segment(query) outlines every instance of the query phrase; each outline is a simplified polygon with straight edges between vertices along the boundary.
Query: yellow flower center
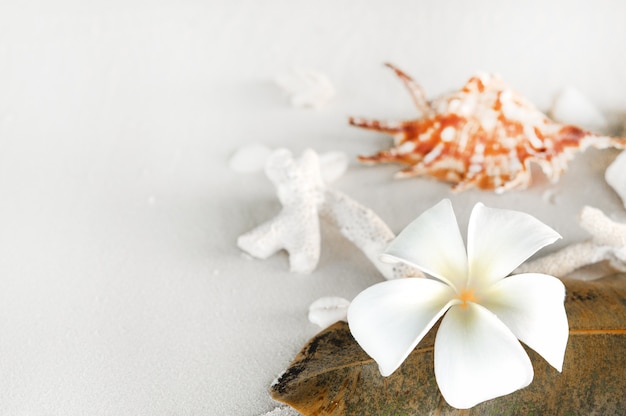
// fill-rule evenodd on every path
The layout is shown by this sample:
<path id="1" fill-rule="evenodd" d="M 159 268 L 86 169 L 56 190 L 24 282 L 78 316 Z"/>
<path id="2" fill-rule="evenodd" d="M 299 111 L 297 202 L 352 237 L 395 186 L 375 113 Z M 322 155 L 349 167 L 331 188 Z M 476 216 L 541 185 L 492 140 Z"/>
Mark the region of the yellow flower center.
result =
<path id="1" fill-rule="evenodd" d="M 462 302 L 459 306 L 463 308 L 467 308 L 468 304 L 468 302 L 476 302 L 477 300 L 475 296 L 475 291 L 472 289 L 468 289 L 461 291 L 458 297 Z"/>

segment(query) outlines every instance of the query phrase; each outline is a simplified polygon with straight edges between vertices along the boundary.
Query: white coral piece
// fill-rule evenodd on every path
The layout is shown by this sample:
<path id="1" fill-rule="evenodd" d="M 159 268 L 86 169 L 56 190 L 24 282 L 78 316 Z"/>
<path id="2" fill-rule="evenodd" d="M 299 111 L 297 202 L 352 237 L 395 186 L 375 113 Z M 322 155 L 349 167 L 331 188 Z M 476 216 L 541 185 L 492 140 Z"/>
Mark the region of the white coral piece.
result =
<path id="1" fill-rule="evenodd" d="M 554 253 L 526 263 L 518 268 L 514 273 L 524 273 L 532 270 L 543 273 L 563 277 L 571 274 L 580 268 L 604 262 L 608 262 L 615 271 L 626 272 L 626 224 L 615 222 L 606 216 L 601 210 L 587 206 L 580 213 L 579 224 L 593 236 L 590 240 L 580 243 L 570 245 Z"/>
<path id="2" fill-rule="evenodd" d="M 291 407 L 281 406 L 282 407 L 277 407 L 273 410 L 262 415 L 260 416 L 302 416 L 299 412 L 292 408 Z"/>
<path id="3" fill-rule="evenodd" d="M 386 279 L 424 275 L 420 272 L 407 266 L 386 264 L 379 260 L 378 256 L 395 236 L 385 223 L 372 211 L 342 193 L 326 187 L 321 179 L 319 158 L 313 150 L 306 150 L 299 159 L 295 159 L 287 149 L 279 149 L 270 156 L 266 168 L 266 174 L 276 187 L 279 199 L 283 206 L 281 212 L 274 218 L 238 238 L 238 247 L 254 257 L 264 259 L 284 248 L 289 254 L 291 271 L 302 273 L 311 273 L 319 262 L 321 240 L 319 224 L 320 217 L 336 228 L 371 260 Z"/>
<path id="4" fill-rule="evenodd" d="M 249 232 L 239 237 L 237 243 L 240 248 L 255 257 L 264 259 L 284 248 L 289 254 L 291 272 L 308 273 L 314 270 L 318 263 L 320 252 L 320 240 L 318 208 L 323 199 L 323 185 L 319 169 L 319 161 L 316 153 L 310 150 L 305 151 L 300 159 L 295 160 L 287 149 L 280 149 L 272 153 L 266 164 L 266 174 L 276 186 L 278 197 L 283 206 L 281 212 L 274 218 L 266 222 Z"/>
<path id="5" fill-rule="evenodd" d="M 347 310 L 350 304 L 350 301 L 342 297 L 330 296 L 328 297 L 323 297 L 312 303 L 309 307 L 308 317 L 309 321 L 323 328 L 325 328 L 339 321 L 347 321 Z"/>

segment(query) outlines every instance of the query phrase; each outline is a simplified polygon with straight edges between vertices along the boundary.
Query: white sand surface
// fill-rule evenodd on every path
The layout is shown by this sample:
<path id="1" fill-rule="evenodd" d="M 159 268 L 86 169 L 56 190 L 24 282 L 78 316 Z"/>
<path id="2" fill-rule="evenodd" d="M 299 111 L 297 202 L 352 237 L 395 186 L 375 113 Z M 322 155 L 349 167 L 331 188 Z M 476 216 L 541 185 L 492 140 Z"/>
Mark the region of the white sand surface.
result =
<path id="1" fill-rule="evenodd" d="M 382 62 L 392 62 L 414 76 L 431 96 L 459 87 L 477 70 L 495 72 L 544 110 L 559 89 L 571 84 L 609 117 L 626 113 L 625 3 L 603 0 L 584 2 L 531 0 L 521 3 L 491 1 L 257 1 L 31 0 L 0 2 L 0 415 L 260 415 L 277 406 L 267 395 L 268 386 L 318 328 L 307 320 L 308 305 L 321 296 L 351 297 L 382 278 L 373 266 L 333 229 L 324 228 L 320 265 L 311 275 L 290 274 L 284 252 L 264 261 L 249 259 L 236 246 L 236 237 L 276 214 L 280 207 L 270 182 L 260 173 L 241 173 L 229 169 L 229 158 L 238 148 L 254 143 L 300 151 L 309 147 L 321 152 L 342 151 L 350 157 L 349 171 L 332 186 L 377 212 L 396 232 L 443 197 L 451 197 L 463 230 L 474 202 L 527 211 L 558 230 L 565 238 L 549 250 L 586 238 L 575 217 L 584 204 L 596 205 L 614 218 L 625 218 L 622 202 L 603 179 L 604 169 L 618 152 L 593 150 L 579 156 L 557 186 L 551 186 L 539 174 L 533 189 L 498 196 L 474 190 L 452 195 L 448 185 L 427 179 L 392 180 L 396 167 L 364 167 L 355 162 L 357 154 L 369 154 L 389 146 L 389 138 L 347 126 L 347 116 L 400 119 L 415 115 L 409 95 Z M 276 75 L 296 66 L 324 73 L 335 87 L 335 97 L 319 110 L 294 108 L 273 82 Z"/>

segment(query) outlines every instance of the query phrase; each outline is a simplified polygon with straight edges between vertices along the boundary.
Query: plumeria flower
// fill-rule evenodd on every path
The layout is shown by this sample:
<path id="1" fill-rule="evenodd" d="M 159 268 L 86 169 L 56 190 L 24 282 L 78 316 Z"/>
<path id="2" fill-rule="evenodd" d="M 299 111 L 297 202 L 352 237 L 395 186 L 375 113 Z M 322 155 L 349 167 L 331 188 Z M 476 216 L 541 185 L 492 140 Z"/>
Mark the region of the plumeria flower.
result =
<path id="1" fill-rule="evenodd" d="M 533 369 L 529 358 L 518 339 L 544 357 L 552 366 L 561 372 L 568 336 L 568 323 L 564 307 L 565 287 L 559 279 L 545 274 L 527 273 L 507 277 L 516 267 L 541 248 L 559 239 L 559 234 L 530 215 L 514 211 L 489 208 L 479 203 L 473 209 L 469 222 L 466 251 L 450 201 L 445 199 L 416 219 L 391 243 L 382 257 L 389 262 L 402 262 L 420 269 L 433 278 L 409 278 L 386 281 L 370 287 L 356 296 L 348 310 L 348 321 L 351 332 L 360 345 L 378 364 L 382 375 L 389 376 L 398 368 L 434 324 L 443 316 L 434 344 L 434 366 L 437 383 L 444 398 L 452 406 L 462 409 L 469 408 L 481 402 L 511 393 L 530 384 L 533 378 Z"/>

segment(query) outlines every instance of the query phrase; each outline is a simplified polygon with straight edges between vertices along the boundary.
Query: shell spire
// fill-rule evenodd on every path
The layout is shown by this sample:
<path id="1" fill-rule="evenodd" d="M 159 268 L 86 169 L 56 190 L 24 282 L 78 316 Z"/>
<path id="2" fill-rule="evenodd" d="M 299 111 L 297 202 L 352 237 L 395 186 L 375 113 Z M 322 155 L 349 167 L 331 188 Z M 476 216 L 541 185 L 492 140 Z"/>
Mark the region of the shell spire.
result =
<path id="1" fill-rule="evenodd" d="M 453 189 L 459 191 L 474 187 L 499 193 L 507 190 L 527 188 L 531 184 L 530 162 L 536 162 L 551 182 L 556 182 L 565 170 L 577 151 L 584 151 L 589 147 L 626 149 L 626 139 L 599 135 L 572 125 L 561 124 L 551 120 L 531 103 L 504 83 L 498 75 L 479 74 L 470 78 L 460 90 L 446 94 L 429 103 L 420 85 L 405 73 L 391 64 L 387 64 L 404 83 L 422 117 L 418 119 L 396 122 L 350 118 L 351 125 L 388 134 L 394 137 L 394 147 L 371 156 L 362 156 L 358 159 L 366 163 L 400 163 L 408 166 L 395 176 L 406 177 L 426 175 L 455 184 Z"/>

